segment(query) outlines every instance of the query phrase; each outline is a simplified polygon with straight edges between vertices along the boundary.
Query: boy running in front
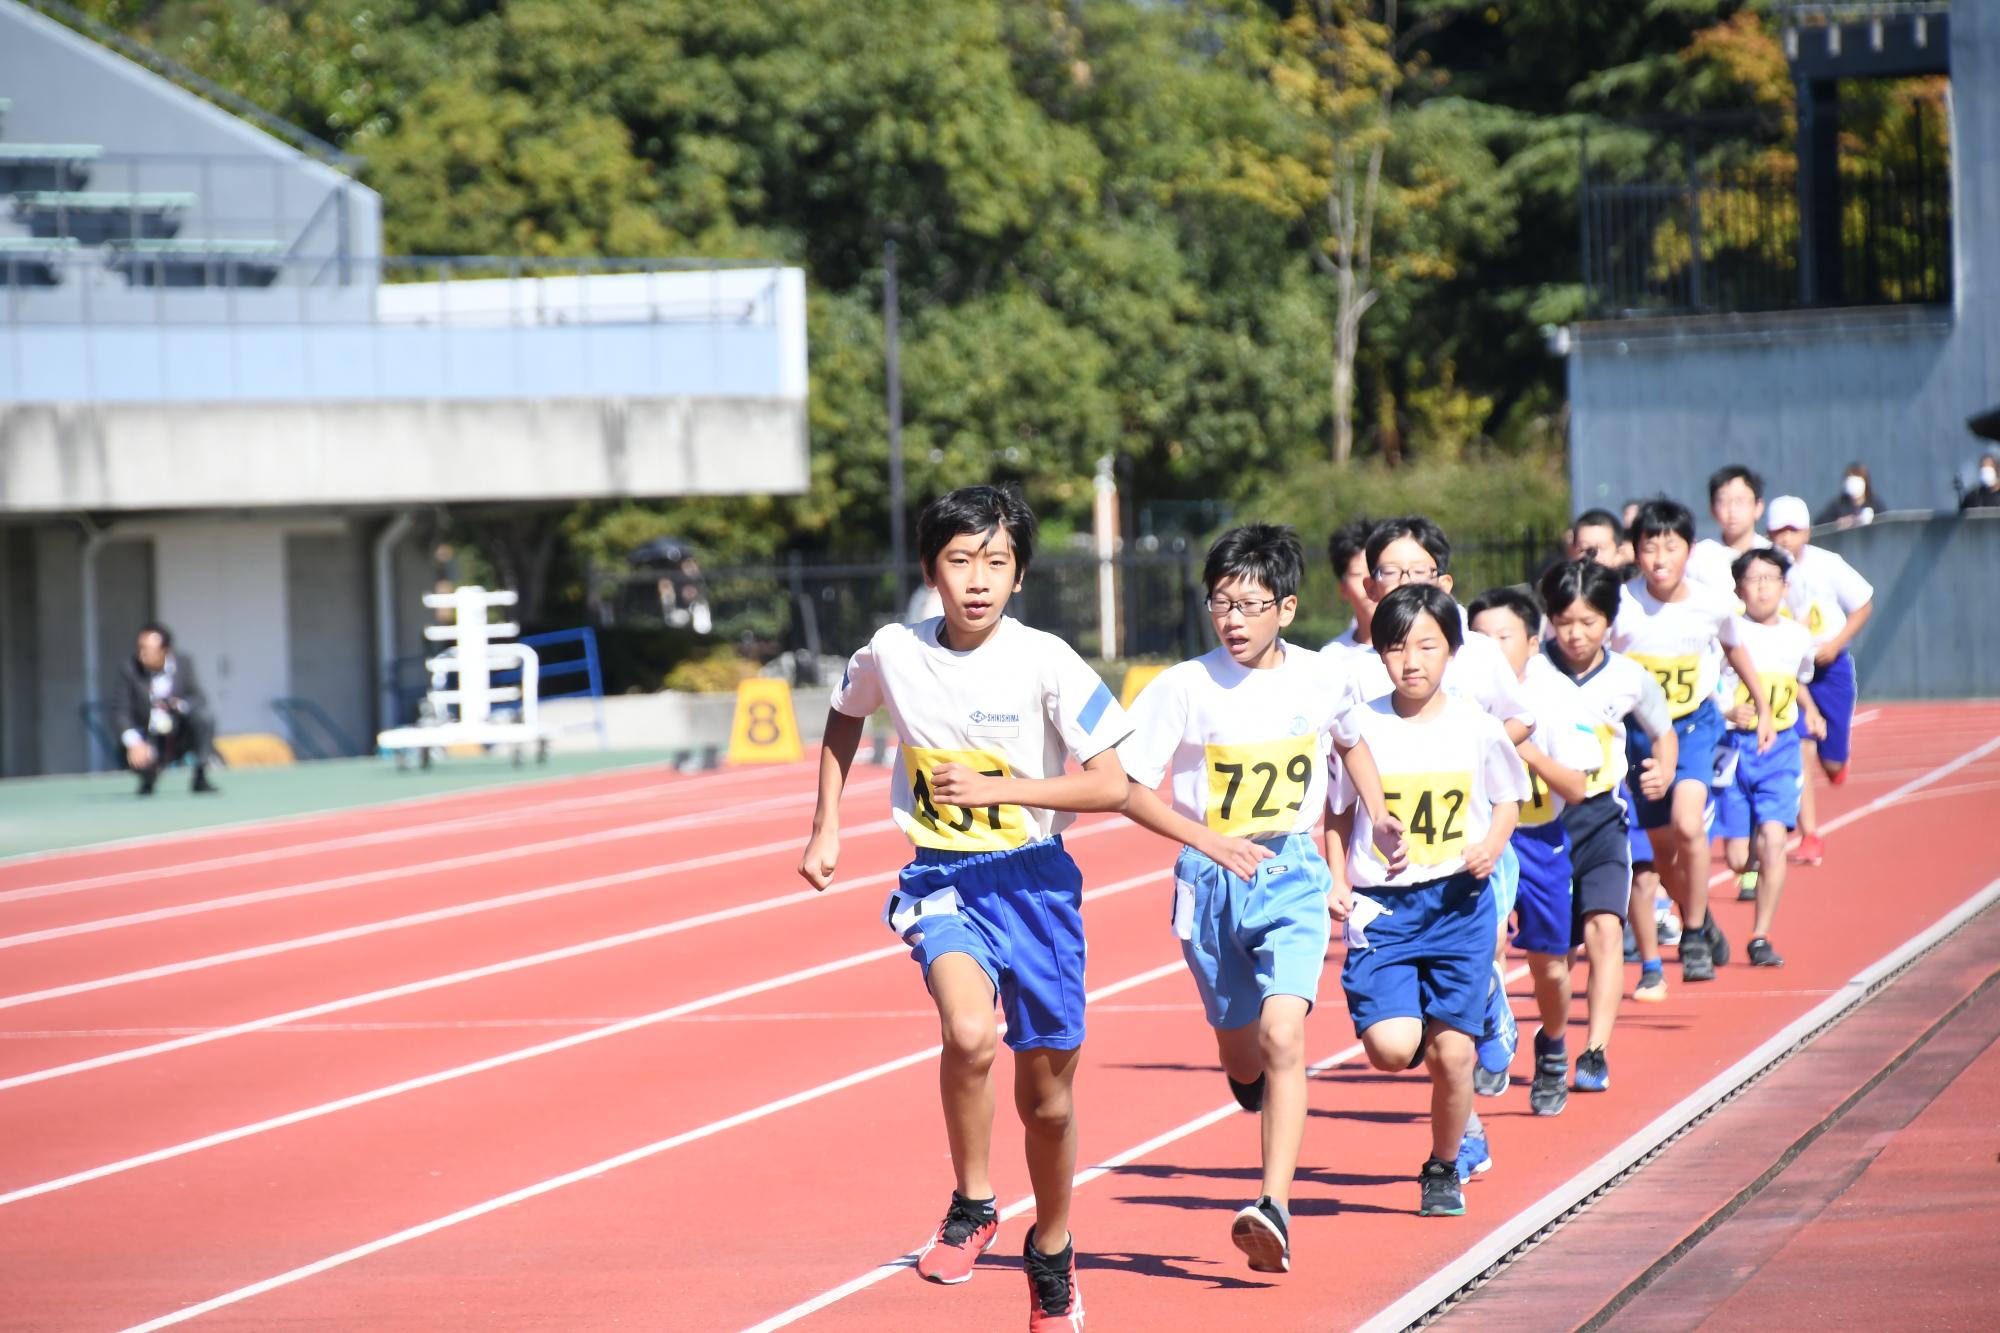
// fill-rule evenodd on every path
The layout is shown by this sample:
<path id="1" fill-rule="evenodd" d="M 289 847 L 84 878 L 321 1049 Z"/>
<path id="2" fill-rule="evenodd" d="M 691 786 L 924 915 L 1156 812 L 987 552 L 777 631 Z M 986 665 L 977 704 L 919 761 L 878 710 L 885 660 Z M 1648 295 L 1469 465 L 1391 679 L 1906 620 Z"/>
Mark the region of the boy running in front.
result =
<path id="1" fill-rule="evenodd" d="M 916 528 L 924 577 L 941 595 L 943 615 L 914 625 L 888 625 L 852 657 L 832 699 L 821 756 L 818 803 L 799 873 L 818 890 L 832 882 L 839 856 L 839 800 L 866 718 L 886 706 L 900 739 L 903 772 L 892 788 L 892 814 L 916 848 L 883 910 L 883 919 L 911 948 L 937 1009 L 941 1028 L 940 1088 L 956 1186 L 943 1220 L 919 1254 L 916 1271 L 931 1282 L 962 1283 L 996 1238 L 998 1222 L 989 1170 L 997 1000 L 1005 1018 L 1037 1216 L 1023 1250 L 1031 1294 L 1030 1333 L 1070 1333 L 1084 1326 L 1068 1219 L 1077 1143 L 1071 1090 L 1084 1037 L 1085 949 L 1080 912 L 1081 875 L 1058 836 L 1077 811 L 1121 809 L 1128 785 L 1114 748 L 1129 728 L 1111 692 L 1068 644 L 1002 615 L 1032 556 L 1035 516 L 1015 491 L 975 485 L 949 493 L 926 506 Z M 1083 771 L 1064 772 L 1073 755 Z"/>
<path id="2" fill-rule="evenodd" d="M 1337 744 L 1366 744 L 1381 776 L 1387 810 L 1402 826 L 1409 864 L 1395 870 L 1376 848 L 1372 821 L 1344 768 L 1336 815 L 1327 828 L 1334 919 L 1344 922 L 1348 949 L 1342 979 L 1356 1030 L 1374 1068 L 1395 1071 L 1425 1063 L 1432 1079 L 1430 1153 L 1419 1174 L 1421 1216 L 1460 1215 L 1465 1211 L 1457 1160 L 1472 1107 L 1476 1040 L 1484 1029 L 1498 916 L 1488 884 L 1530 790 L 1504 725 L 1471 702 L 1442 691 L 1445 670 L 1465 638 L 1460 609 L 1444 589 L 1423 581 L 1395 588 L 1377 606 L 1370 635 L 1394 685 L 1390 694 L 1344 715 L 1336 730 Z"/>
<path id="3" fill-rule="evenodd" d="M 1262 1114 L 1262 1196 L 1236 1213 L 1230 1236 L 1257 1272 L 1289 1272 L 1290 1192 L 1307 1118 L 1305 1020 L 1315 1001 L 1330 933 L 1328 896 L 1333 882 L 1312 834 L 1322 824 L 1327 778 L 1323 741 L 1341 715 L 1359 702 L 1351 674 L 1334 661 L 1280 638 L 1296 614 L 1304 553 L 1291 528 L 1255 524 L 1225 532 L 1209 550 L 1203 575 L 1208 609 L 1221 646 L 1156 677 L 1134 704 L 1131 736 L 1119 747 L 1130 781 L 1126 811 L 1135 821 L 1185 845 L 1175 865 L 1173 928 L 1197 986 L 1230 1088 L 1243 1109 Z M 1378 777 L 1363 745 L 1341 754 L 1378 828 L 1387 821 Z M 1153 789 L 1171 771 L 1172 805 L 1162 802 Z"/>
<path id="4" fill-rule="evenodd" d="M 1872 615 L 1873 588 L 1869 581 L 1837 553 L 1810 544 L 1810 514 L 1804 501 L 1797 496 L 1780 496 L 1769 506 L 1768 527 L 1774 544 L 1793 560 L 1787 577 L 1786 608 L 1790 616 L 1806 626 L 1815 641 L 1815 670 L 1807 689 L 1823 721 L 1825 735 L 1802 742 L 1803 767 L 1808 775 L 1816 764 L 1834 786 L 1847 780 L 1851 730 L 1856 694 L 1855 669 L 1848 646 Z M 1814 785 L 1809 776 L 1802 785 L 1798 846 L 1792 854 L 1793 863 L 1818 865 L 1824 856 L 1818 830 Z"/>
<path id="5" fill-rule="evenodd" d="M 1755 919 L 1747 950 L 1752 966 L 1781 966 L 1783 961 L 1770 942 L 1769 933 L 1786 874 L 1785 844 L 1798 818 L 1802 783 L 1801 734 L 1824 735 L 1825 727 L 1809 693 L 1801 688 L 1814 675 L 1814 644 L 1810 631 L 1796 620 L 1780 615 L 1787 591 L 1787 559 L 1781 551 L 1760 548 L 1738 558 L 1735 566 L 1736 590 L 1746 609 L 1740 635 L 1759 673 L 1779 733 L 1767 750 L 1757 749 L 1751 728 L 1757 716 L 1747 687 L 1726 674 L 1723 681 L 1733 765 L 1730 781 L 1720 788 L 1717 823 L 1730 867 L 1740 875 L 1749 867 L 1753 837 L 1762 869 L 1754 885 Z"/>
<path id="6" fill-rule="evenodd" d="M 1673 789 L 1665 801 L 1638 794 L 1639 822 L 1652 843 L 1661 876 L 1684 921 L 1680 949 L 1683 981 L 1712 981 L 1716 965 L 1728 962 L 1727 942 L 1707 910 L 1710 867 L 1709 818 L 1714 766 L 1725 728 L 1714 697 L 1724 658 L 1750 688 L 1757 710 L 1758 749 L 1767 749 L 1775 733 L 1768 698 L 1739 639 L 1735 596 L 1689 581 L 1684 575 L 1693 533 L 1693 516 L 1680 503 L 1662 498 L 1642 504 L 1632 529 L 1642 581 L 1624 592 L 1610 635 L 1610 646 L 1651 671 L 1664 692 L 1679 740 Z M 1635 764 L 1653 752 L 1649 741 L 1636 733 L 1630 739 Z"/>
<path id="7" fill-rule="evenodd" d="M 1570 952 L 1583 944 L 1589 965 L 1587 1045 L 1576 1061 L 1574 1085 L 1578 1091 L 1607 1091 L 1610 1084 L 1607 1052 L 1624 984 L 1621 920 L 1629 910 L 1636 920 L 1652 912 L 1651 886 L 1636 894 L 1627 825 L 1628 717 L 1637 720 L 1652 752 L 1637 766 L 1638 797 L 1655 801 L 1667 796 L 1676 771 L 1679 738 L 1657 679 L 1636 661 L 1603 647 L 1621 603 L 1621 586 L 1614 571 L 1589 560 L 1555 566 L 1544 575 L 1539 589 L 1551 632 L 1543 648 L 1548 661 L 1577 685 L 1600 749 L 1600 760 L 1580 799 L 1561 813 L 1570 841 L 1572 895 L 1566 932 L 1553 921 L 1540 921 L 1532 932 L 1524 910 L 1521 943 L 1529 951 L 1542 1027 L 1535 1040 L 1536 1070 L 1530 1089 L 1530 1108 L 1538 1115 L 1558 1115 L 1566 1104 L 1568 1064 L 1565 1037 L 1571 993 Z M 1656 957 L 1650 975 L 1664 995 Z M 1642 944 L 1652 938 L 1651 930 L 1640 930 Z"/>

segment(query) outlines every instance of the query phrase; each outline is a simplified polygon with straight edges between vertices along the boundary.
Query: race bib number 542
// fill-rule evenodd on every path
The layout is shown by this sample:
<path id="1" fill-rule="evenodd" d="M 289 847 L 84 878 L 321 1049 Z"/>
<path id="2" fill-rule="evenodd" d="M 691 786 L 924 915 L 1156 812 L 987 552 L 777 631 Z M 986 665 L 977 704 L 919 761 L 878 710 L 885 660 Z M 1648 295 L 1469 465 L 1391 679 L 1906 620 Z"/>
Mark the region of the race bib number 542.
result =
<path id="1" fill-rule="evenodd" d="M 936 768 L 952 762 L 992 777 L 1011 777 L 1011 770 L 1004 759 L 990 752 L 947 750 L 905 745 L 900 750 L 911 789 L 911 820 L 904 830 L 917 846 L 970 853 L 1006 850 L 1024 845 L 1032 837 L 1025 812 L 1017 805 L 962 807 L 938 803 L 932 795 Z"/>
<path id="2" fill-rule="evenodd" d="M 1318 736 L 1308 735 L 1243 745 L 1206 745 L 1207 795 L 1204 820 L 1211 829 L 1226 836 L 1242 837 L 1291 832 L 1296 825 L 1319 761 Z"/>
<path id="3" fill-rule="evenodd" d="M 1420 865 L 1438 865 L 1465 855 L 1472 774 L 1467 771 L 1452 772 L 1383 774 L 1384 798 L 1389 811 L 1403 824 L 1411 862 Z"/>

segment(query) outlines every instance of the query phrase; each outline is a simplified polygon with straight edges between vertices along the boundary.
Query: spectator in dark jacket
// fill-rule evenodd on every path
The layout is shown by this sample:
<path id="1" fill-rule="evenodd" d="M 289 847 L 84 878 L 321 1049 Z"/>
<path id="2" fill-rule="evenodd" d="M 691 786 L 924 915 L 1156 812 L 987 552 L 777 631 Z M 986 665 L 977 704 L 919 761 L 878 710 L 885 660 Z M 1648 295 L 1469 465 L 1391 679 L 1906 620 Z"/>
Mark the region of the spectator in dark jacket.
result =
<path id="1" fill-rule="evenodd" d="M 1855 461 L 1844 470 L 1841 494 L 1824 506 L 1814 520 L 1819 524 L 1833 524 L 1844 527 L 1867 523 L 1887 508 L 1872 483 L 1872 479 L 1866 466 Z"/>
<path id="2" fill-rule="evenodd" d="M 174 651 L 171 633 L 163 626 L 150 622 L 139 631 L 135 654 L 122 665 L 115 704 L 117 723 L 128 766 L 140 776 L 139 796 L 152 795 L 161 770 L 185 755 L 193 758 L 192 792 L 216 792 L 205 771 L 212 744 L 212 726 L 192 662 Z"/>
<path id="3" fill-rule="evenodd" d="M 1979 508 L 2000 508 L 2000 455 L 1990 452 L 1981 457 L 1978 469 L 1975 488 L 1966 492 L 1960 503 L 1961 511 Z"/>

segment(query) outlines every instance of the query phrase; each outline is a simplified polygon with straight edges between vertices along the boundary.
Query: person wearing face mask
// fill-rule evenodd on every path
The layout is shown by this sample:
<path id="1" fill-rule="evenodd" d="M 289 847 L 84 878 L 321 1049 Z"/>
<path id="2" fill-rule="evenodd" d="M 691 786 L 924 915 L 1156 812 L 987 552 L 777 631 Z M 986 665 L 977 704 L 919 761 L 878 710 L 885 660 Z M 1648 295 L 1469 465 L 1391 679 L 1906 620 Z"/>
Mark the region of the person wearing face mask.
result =
<path id="1" fill-rule="evenodd" d="M 1989 451 L 1980 460 L 1977 475 L 1977 486 L 1962 497 L 1960 504 L 1961 511 L 1982 508 L 2000 508 L 2000 455 Z"/>
<path id="2" fill-rule="evenodd" d="M 1869 471 L 1865 465 L 1855 461 L 1844 470 L 1841 486 L 1841 493 L 1822 508 L 1814 521 L 1819 525 L 1831 524 L 1843 527 L 1869 523 L 1887 507 L 1873 486 Z"/>

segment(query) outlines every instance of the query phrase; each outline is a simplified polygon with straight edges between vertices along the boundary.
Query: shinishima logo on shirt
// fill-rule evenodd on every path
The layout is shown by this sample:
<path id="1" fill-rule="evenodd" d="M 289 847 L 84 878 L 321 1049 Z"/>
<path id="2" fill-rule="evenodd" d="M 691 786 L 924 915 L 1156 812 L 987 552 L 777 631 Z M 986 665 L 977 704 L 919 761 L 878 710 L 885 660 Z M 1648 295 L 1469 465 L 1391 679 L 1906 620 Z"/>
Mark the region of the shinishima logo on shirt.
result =
<path id="1" fill-rule="evenodd" d="M 1017 712 L 992 712 L 976 709 L 968 714 L 966 734 L 970 736 L 993 737 L 1012 737 L 1020 735 L 1021 715 Z"/>

